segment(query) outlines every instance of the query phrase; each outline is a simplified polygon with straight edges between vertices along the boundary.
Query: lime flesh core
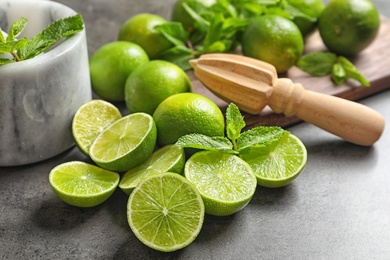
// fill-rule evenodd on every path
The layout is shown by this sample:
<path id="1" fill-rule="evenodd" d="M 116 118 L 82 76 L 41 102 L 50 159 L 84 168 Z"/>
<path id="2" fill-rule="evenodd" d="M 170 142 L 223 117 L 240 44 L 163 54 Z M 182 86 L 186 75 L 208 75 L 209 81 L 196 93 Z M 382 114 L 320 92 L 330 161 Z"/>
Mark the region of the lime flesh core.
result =
<path id="1" fill-rule="evenodd" d="M 246 161 L 252 168 L 256 176 L 258 184 L 261 186 L 272 188 L 276 188 L 285 186 L 291 183 L 303 170 L 307 161 L 307 151 L 303 143 L 295 136 L 290 133 L 286 135 L 272 151 L 265 151 L 267 150 L 259 151 L 254 150 L 246 154 L 240 155 L 242 159 Z"/>
<path id="2" fill-rule="evenodd" d="M 91 159 L 97 164 L 103 168 L 115 171 L 126 171 L 144 162 L 153 152 L 156 144 L 157 132 L 153 118 L 149 115 L 145 113 L 135 113 L 126 116 L 117 121 L 104 130 L 95 140 L 91 146 L 90 151 Z"/>
<path id="3" fill-rule="evenodd" d="M 130 228 L 138 239 L 145 245 L 158 251 L 169 252 L 175 251 L 184 248 L 193 242 L 199 233 L 202 227 L 205 213 L 202 199 L 196 188 L 191 185 L 189 181 L 179 174 L 171 173 L 162 173 L 145 178 L 134 190 L 129 197 L 127 207 L 127 217 Z"/>
<path id="4" fill-rule="evenodd" d="M 89 155 L 89 149 L 91 145 L 97 136 L 108 126 L 122 117 L 119 109 L 110 103 L 103 100 L 92 100 L 83 104 L 76 112 L 72 122 L 72 134 L 77 146 L 84 154 Z"/>
<path id="5" fill-rule="evenodd" d="M 118 173 L 105 170 L 93 165 L 82 162 L 75 161 L 61 164 L 52 169 L 49 175 L 49 182 L 56 194 L 65 202 L 71 205 L 79 207 L 92 207 L 100 204 L 107 200 L 115 190 L 119 182 L 120 177 Z"/>
<path id="6" fill-rule="evenodd" d="M 152 154 L 145 162 L 138 166 L 126 172 L 123 176 L 119 184 L 119 186 L 125 193 L 130 194 L 133 189 L 145 178 L 153 174 L 165 172 L 182 173 L 184 166 L 185 160 L 184 149 L 178 147 L 174 145 L 168 145 L 164 147 L 159 149 Z"/>
<path id="7" fill-rule="evenodd" d="M 204 201 L 207 214 L 219 216 L 226 216 L 237 212 L 245 207 L 249 202 L 254 194 L 257 185 L 256 178 L 250 166 L 238 156 L 211 151 L 203 151 L 194 154 L 186 163 L 184 172 L 187 179 L 197 187 Z"/>

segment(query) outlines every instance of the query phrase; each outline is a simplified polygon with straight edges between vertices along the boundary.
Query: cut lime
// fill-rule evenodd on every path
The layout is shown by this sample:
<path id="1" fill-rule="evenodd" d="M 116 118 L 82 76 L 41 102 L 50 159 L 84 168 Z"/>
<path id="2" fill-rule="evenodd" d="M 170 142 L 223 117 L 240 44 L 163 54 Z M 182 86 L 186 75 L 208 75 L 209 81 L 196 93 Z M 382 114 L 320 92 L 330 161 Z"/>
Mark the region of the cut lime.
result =
<path id="1" fill-rule="evenodd" d="M 119 186 L 125 193 L 130 194 L 133 189 L 139 184 L 141 180 L 148 176 L 152 174 L 165 172 L 182 173 L 184 168 L 185 158 L 184 149 L 180 148 L 175 145 L 168 145 L 154 152 L 145 162 L 134 168 L 126 172 L 120 181 Z"/>
<path id="2" fill-rule="evenodd" d="M 126 171 L 144 162 L 153 152 L 156 144 L 157 132 L 153 118 L 149 115 L 145 113 L 135 113 L 126 116 L 115 122 L 108 127 L 95 139 L 90 148 L 90 155 L 92 160 L 101 167 L 109 170 L 118 171 Z"/>
<path id="3" fill-rule="evenodd" d="M 120 112 L 117 107 L 108 102 L 101 100 L 92 100 L 83 104 L 76 112 L 73 119 L 72 124 L 72 133 L 77 146 L 84 154 L 89 155 L 89 149 L 92 143 L 99 134 L 108 126 L 122 117 Z"/>
<path id="4" fill-rule="evenodd" d="M 246 161 L 252 168 L 256 176 L 258 184 L 265 187 L 276 188 L 285 186 L 289 184 L 301 173 L 305 166 L 307 161 L 307 152 L 305 147 L 301 140 L 288 132 L 271 151 L 267 150 L 254 150 L 246 154 L 240 155 L 242 159 Z"/>
<path id="5" fill-rule="evenodd" d="M 49 182 L 56 194 L 65 202 L 71 205 L 79 207 L 92 207 L 102 203 L 110 197 L 110 196 L 115 190 L 119 182 L 120 177 L 118 173 L 112 172 L 93 165 L 82 162 L 74 161 L 61 164 L 52 169 L 49 175 Z"/>
<path id="6" fill-rule="evenodd" d="M 173 173 L 160 173 L 146 178 L 134 189 L 129 198 L 127 206 L 127 217 L 130 228 L 138 239 L 147 246 L 156 250 L 167 252 L 175 251 L 184 248 L 193 242 L 199 233 L 202 227 L 205 213 L 202 199 L 198 191 L 193 187 L 189 181 L 179 174 Z"/>
<path id="7" fill-rule="evenodd" d="M 186 163 L 184 172 L 187 179 L 197 187 L 204 201 L 206 213 L 218 216 L 225 216 L 230 215 L 244 208 L 250 201 L 256 189 L 256 178 L 251 168 L 247 163 L 237 156 L 213 151 L 203 151 L 194 154 Z"/>

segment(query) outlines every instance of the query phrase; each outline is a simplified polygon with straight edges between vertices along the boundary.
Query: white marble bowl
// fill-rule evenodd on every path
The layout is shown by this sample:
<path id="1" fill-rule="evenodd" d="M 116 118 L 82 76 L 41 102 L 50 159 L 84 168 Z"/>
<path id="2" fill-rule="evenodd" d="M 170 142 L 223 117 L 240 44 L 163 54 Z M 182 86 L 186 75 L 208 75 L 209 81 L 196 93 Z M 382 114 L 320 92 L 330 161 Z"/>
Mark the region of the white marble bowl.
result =
<path id="1" fill-rule="evenodd" d="M 88 56 L 85 30 L 64 40 L 48 51 L 32 59 L 0 66 L 0 166 L 12 166 L 28 164 L 41 161 L 59 154 L 70 148 L 74 143 L 71 132 L 71 122 L 74 114 L 78 108 L 92 98 L 89 73 Z M 37 34 L 48 25 L 58 19 L 76 15 L 75 11 L 66 6 L 52 1 L 32 0 L 0 0 L 0 27 L 7 32 L 12 22 L 21 17 L 28 18 L 28 24 L 20 37 L 26 36 L 31 37 Z"/>

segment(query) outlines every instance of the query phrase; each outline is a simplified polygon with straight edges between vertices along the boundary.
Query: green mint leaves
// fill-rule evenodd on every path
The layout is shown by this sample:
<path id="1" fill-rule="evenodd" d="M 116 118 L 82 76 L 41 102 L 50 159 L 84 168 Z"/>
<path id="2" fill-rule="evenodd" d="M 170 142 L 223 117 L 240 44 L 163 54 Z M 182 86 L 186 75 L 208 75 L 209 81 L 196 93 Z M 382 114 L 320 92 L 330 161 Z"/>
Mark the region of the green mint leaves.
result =
<path id="1" fill-rule="evenodd" d="M 352 79 L 356 80 L 366 87 L 370 87 L 370 83 L 366 79 L 353 64 L 346 58 L 342 56 L 337 56 L 336 54 L 329 52 L 315 52 L 304 55 L 300 58 L 297 63 L 297 67 L 306 72 L 314 76 L 320 76 L 331 75 L 333 80 L 337 85 L 341 85 L 348 79 Z"/>
<path id="2" fill-rule="evenodd" d="M 13 58 L 0 58 L 0 64 L 5 64 L 29 59 L 34 57 L 45 51 L 61 39 L 72 35 L 83 30 L 84 26 L 82 18 L 80 14 L 55 21 L 47 27 L 40 33 L 30 39 L 26 37 L 19 39 L 16 38 L 23 30 L 27 24 L 27 18 L 20 18 L 12 23 L 6 38 L 3 34 L 0 30 L 0 54 L 5 54 L 10 53 Z"/>
<path id="3" fill-rule="evenodd" d="M 227 108 L 226 113 L 226 131 L 227 137 L 222 136 L 212 137 L 200 134 L 191 134 L 183 136 L 176 142 L 176 145 L 183 148 L 193 148 L 214 151 L 219 151 L 224 153 L 237 154 L 243 154 L 253 150 L 253 149 L 265 151 L 272 151 L 278 143 L 288 132 L 280 127 L 272 126 L 259 126 L 243 132 L 242 129 L 246 126 L 244 119 L 236 105 L 231 103 Z"/>

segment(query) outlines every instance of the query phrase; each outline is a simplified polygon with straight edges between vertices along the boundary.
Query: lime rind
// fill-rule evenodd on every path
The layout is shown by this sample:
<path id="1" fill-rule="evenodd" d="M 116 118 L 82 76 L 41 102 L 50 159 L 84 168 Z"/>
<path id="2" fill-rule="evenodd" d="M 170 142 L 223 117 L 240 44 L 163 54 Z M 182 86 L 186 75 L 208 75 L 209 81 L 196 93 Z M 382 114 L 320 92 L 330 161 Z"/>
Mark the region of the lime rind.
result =
<path id="1" fill-rule="evenodd" d="M 121 188 L 126 194 L 130 194 L 133 189 L 145 178 L 150 175 L 165 172 L 183 173 L 182 172 L 184 168 L 185 160 L 185 156 L 184 149 L 179 147 L 175 145 L 168 145 L 161 148 L 156 151 L 143 163 L 132 169 L 131 169 L 124 174 L 119 184 L 119 188 Z"/>
<path id="2" fill-rule="evenodd" d="M 193 155 L 186 163 L 184 172 L 187 179 L 197 187 L 205 203 L 206 213 L 218 216 L 225 216 L 233 214 L 241 210 L 249 203 L 255 192 L 257 184 L 256 178 L 250 166 L 238 156 L 211 151 L 203 151 Z"/>
<path id="3" fill-rule="evenodd" d="M 56 194 L 65 202 L 71 205 L 79 207 L 92 207 L 101 204 L 109 198 L 115 190 L 119 183 L 120 177 L 118 173 L 106 170 L 96 166 L 82 162 L 77 161 L 73 161 L 58 165 L 49 172 L 49 182 Z"/>
<path id="4" fill-rule="evenodd" d="M 258 153 L 260 154 L 253 153 L 242 155 L 242 157 L 252 168 L 256 176 L 258 185 L 270 188 L 276 188 L 283 187 L 289 184 L 298 177 L 305 167 L 307 160 L 307 151 L 305 146 L 299 138 L 290 133 L 279 142 L 279 143 L 273 150 L 266 153 Z"/>
<path id="5" fill-rule="evenodd" d="M 95 140 L 91 146 L 90 151 L 90 157 L 94 162 L 103 168 L 115 171 L 126 171 L 137 166 L 145 161 L 154 151 L 157 137 L 157 131 L 155 123 L 153 119 L 150 115 L 141 112 L 128 115 L 115 122 L 105 129 Z"/>
<path id="6" fill-rule="evenodd" d="M 82 105 L 76 112 L 73 118 L 72 123 L 72 134 L 75 141 L 76 145 L 82 153 L 88 156 L 90 147 L 95 139 L 105 128 L 121 118 L 122 116 L 118 108 L 112 104 L 103 100 L 98 99 L 94 99 L 87 102 Z"/>
<path id="7" fill-rule="evenodd" d="M 180 175 L 175 173 L 161 173 L 159 174 L 150 176 L 143 179 L 130 195 L 127 206 L 127 213 L 128 223 L 135 236 L 145 245 L 156 250 L 164 252 L 172 252 L 184 248 L 193 242 L 198 235 L 202 227 L 204 219 L 205 209 L 203 201 L 198 191 L 187 179 Z"/>

